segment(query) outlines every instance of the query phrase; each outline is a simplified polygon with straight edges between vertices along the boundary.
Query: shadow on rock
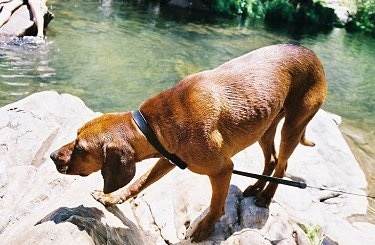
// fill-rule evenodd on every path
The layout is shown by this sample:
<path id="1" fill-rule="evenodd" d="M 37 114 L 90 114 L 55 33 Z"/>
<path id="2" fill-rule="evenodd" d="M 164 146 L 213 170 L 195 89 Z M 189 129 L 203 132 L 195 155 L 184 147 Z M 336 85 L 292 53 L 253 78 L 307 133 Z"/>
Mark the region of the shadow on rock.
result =
<path id="1" fill-rule="evenodd" d="M 124 227 L 113 227 L 103 222 L 103 218 L 105 218 L 105 214 L 100 209 L 93 207 L 85 207 L 82 205 L 74 208 L 61 207 L 46 216 L 35 224 L 35 226 L 40 225 L 45 222 L 52 221 L 57 224 L 65 222 L 69 222 L 77 226 L 79 230 L 83 231 L 84 230 L 91 236 L 95 244 L 143 244 L 142 236 L 134 223 L 125 217 L 125 216 L 117 206 L 109 207 L 106 209 L 119 219 L 123 223 Z"/>
<path id="2" fill-rule="evenodd" d="M 243 197 L 242 192 L 236 185 L 230 185 L 226 201 L 225 208 L 225 213 L 218 221 L 215 226 L 215 230 L 210 236 L 207 240 L 216 241 L 224 241 L 235 233 L 240 231 L 244 229 L 262 229 L 266 224 L 268 220 L 269 216 L 269 208 L 256 207 L 254 197 Z M 200 216 L 193 221 L 189 228 L 187 232 L 187 236 L 190 237 L 193 231 L 200 221 L 205 217 L 209 210 L 208 207 Z"/>
<path id="3" fill-rule="evenodd" d="M 266 224 L 268 220 L 269 216 L 269 210 L 268 208 L 260 207 L 256 206 L 254 197 L 248 197 L 244 198 L 244 197 L 240 200 L 239 209 L 239 216 L 241 228 L 262 229 Z"/>

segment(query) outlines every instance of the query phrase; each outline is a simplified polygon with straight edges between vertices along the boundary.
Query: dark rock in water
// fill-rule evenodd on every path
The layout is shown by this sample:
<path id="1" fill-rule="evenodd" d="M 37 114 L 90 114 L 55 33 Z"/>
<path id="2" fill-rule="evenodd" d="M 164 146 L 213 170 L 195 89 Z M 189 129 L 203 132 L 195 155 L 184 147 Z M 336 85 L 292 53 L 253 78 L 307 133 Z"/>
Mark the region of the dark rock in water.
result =
<path id="1" fill-rule="evenodd" d="M 36 26 L 32 20 L 33 16 L 30 8 L 26 5 L 22 5 L 13 13 L 8 22 L 7 21 L 4 25 L 0 27 L 0 36 L 22 36 L 26 35 L 31 36 L 35 36 L 37 32 Z M 49 23 L 54 17 L 52 13 L 46 10 L 44 17 L 44 27 L 47 27 Z"/>

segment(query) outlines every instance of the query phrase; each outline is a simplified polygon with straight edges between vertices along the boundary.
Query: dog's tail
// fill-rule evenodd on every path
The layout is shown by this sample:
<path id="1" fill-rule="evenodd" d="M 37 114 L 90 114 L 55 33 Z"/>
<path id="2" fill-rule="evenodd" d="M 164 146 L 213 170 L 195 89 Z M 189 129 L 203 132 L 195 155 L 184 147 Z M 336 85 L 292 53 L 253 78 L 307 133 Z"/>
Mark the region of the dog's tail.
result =
<path id="1" fill-rule="evenodd" d="M 302 145 L 308 146 L 312 147 L 315 146 L 315 143 L 307 139 L 306 140 L 305 134 L 305 130 L 304 130 L 301 137 L 300 142 Z"/>

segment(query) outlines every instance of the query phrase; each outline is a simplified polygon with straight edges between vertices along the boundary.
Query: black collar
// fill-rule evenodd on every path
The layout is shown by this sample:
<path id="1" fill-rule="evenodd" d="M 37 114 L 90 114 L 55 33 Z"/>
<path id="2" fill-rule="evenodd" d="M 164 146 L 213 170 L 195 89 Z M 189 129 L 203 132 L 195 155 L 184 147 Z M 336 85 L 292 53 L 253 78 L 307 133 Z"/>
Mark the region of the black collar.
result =
<path id="1" fill-rule="evenodd" d="M 170 161 L 179 167 L 179 168 L 184 169 L 187 167 L 187 164 L 178 157 L 177 155 L 169 153 L 163 146 L 157 138 L 155 134 L 151 128 L 142 114 L 140 110 L 135 110 L 137 111 L 132 112 L 132 117 L 135 122 L 139 128 L 146 137 L 150 144 L 161 154 Z"/>

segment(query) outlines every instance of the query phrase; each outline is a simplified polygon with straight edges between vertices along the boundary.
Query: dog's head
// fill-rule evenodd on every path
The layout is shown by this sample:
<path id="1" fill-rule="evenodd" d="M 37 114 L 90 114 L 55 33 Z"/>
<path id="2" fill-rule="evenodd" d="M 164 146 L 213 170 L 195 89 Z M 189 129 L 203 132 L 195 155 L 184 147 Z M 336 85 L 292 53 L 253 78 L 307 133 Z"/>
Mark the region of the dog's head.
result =
<path id="1" fill-rule="evenodd" d="M 78 130 L 77 137 L 75 140 L 63 146 L 59 149 L 51 153 L 50 157 L 54 162 L 58 171 L 64 174 L 86 176 L 101 169 L 101 171 L 104 181 L 103 193 L 110 193 L 124 186 L 130 182 L 134 176 L 136 170 L 134 156 L 134 150 L 128 140 L 127 133 L 130 123 L 126 123 L 128 117 L 118 114 L 106 114 L 90 121 Z"/>

